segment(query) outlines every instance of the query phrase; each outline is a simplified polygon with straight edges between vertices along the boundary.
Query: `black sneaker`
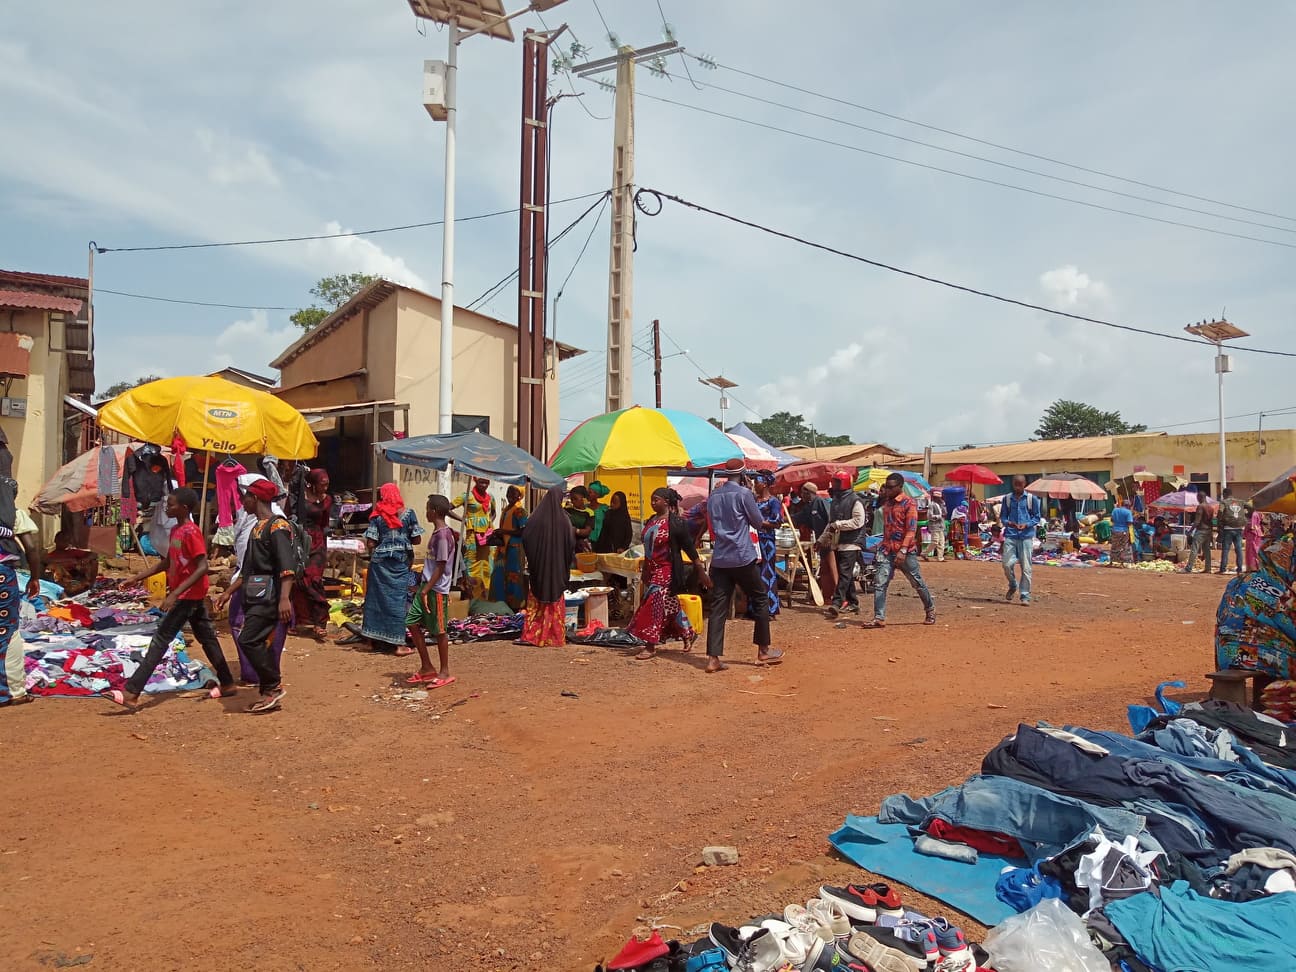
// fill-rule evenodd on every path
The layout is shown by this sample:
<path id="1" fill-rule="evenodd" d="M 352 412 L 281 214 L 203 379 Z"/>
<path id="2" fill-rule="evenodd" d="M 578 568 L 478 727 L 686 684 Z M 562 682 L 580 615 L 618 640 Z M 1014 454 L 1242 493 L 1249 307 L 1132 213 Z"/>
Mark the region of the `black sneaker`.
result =
<path id="1" fill-rule="evenodd" d="M 711 943 L 725 953 L 727 959 L 732 966 L 746 941 L 739 935 L 739 929 L 735 927 L 725 926 L 719 923 L 711 923 L 708 936 Z"/>
<path id="2" fill-rule="evenodd" d="M 860 606 L 857 604 L 850 604 L 844 606 L 840 609 L 841 613 L 850 614 L 858 616 L 860 613 Z"/>
<path id="3" fill-rule="evenodd" d="M 1013 586 L 1009 588 L 1004 597 L 1004 601 L 1011 602 L 1017 594 L 1017 586 Z"/>

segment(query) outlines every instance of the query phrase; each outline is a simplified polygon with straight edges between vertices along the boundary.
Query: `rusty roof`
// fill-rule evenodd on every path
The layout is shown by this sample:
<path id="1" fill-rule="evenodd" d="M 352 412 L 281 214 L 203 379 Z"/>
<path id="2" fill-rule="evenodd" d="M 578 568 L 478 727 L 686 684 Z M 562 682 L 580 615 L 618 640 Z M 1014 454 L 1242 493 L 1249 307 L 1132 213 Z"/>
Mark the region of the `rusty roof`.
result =
<path id="1" fill-rule="evenodd" d="M 1113 436 L 1031 441 L 986 446 L 932 453 L 931 464 L 941 466 L 974 463 L 992 467 L 996 464 L 1011 464 L 1015 462 L 1057 462 L 1094 461 L 1115 458 Z M 923 463 L 919 457 L 896 465 L 914 465 Z M 1162 435 L 1165 433 L 1146 433 L 1150 435 Z"/>
<path id="2" fill-rule="evenodd" d="M 79 313 L 83 303 L 82 299 L 54 295 L 24 290 L 0 289 L 0 307 L 59 311 L 74 314 Z"/>
<path id="3" fill-rule="evenodd" d="M 804 460 L 835 462 L 848 462 L 852 459 L 877 455 L 899 456 L 903 454 L 884 443 L 867 443 L 836 446 L 793 446 L 781 450 Z"/>
<path id="4" fill-rule="evenodd" d="M 90 282 L 85 278 L 0 269 L 0 285 L 23 286 L 66 287 L 84 290 L 88 288 Z"/>

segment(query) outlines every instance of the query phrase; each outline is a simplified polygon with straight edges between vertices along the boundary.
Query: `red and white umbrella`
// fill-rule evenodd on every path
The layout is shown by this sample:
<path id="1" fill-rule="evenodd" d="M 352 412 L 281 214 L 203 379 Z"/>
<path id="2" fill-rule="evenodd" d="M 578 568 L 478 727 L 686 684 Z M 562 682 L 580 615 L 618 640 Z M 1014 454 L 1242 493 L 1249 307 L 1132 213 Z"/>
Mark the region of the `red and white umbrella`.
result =
<path id="1" fill-rule="evenodd" d="M 1045 476 L 1025 487 L 1026 491 L 1037 495 L 1060 499 L 1069 498 L 1077 500 L 1106 500 L 1106 491 L 1097 484 L 1077 474 L 1059 473 Z"/>
<path id="2" fill-rule="evenodd" d="M 747 469 L 775 472 L 779 467 L 779 460 L 777 456 L 763 445 L 749 438 L 729 431 L 726 436 L 742 451 L 744 463 Z"/>
<path id="3" fill-rule="evenodd" d="M 32 503 L 31 508 L 44 514 L 57 515 L 64 509 L 77 512 L 95 508 L 104 504 L 108 494 L 101 491 L 100 476 L 101 450 L 107 450 L 109 455 L 104 457 L 105 464 L 111 461 L 111 474 L 115 483 L 102 485 L 114 495 L 119 494 L 121 480 L 125 459 L 132 446 L 123 444 L 92 448 L 61 467 L 41 489 Z"/>

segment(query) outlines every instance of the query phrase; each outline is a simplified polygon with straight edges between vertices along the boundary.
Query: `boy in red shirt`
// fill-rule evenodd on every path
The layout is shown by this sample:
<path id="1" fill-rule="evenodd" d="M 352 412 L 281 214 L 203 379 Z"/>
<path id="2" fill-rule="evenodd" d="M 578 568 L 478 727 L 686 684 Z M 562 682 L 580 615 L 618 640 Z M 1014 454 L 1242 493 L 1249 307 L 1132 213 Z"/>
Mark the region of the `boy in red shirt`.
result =
<path id="1" fill-rule="evenodd" d="M 168 593 L 161 606 L 164 614 L 150 643 L 143 661 L 126 682 L 124 691 L 110 690 L 104 695 L 115 703 L 131 709 L 136 708 L 140 696 L 175 635 L 188 623 L 195 638 L 202 647 L 219 679 L 219 687 L 212 690 L 212 698 L 234 694 L 234 682 L 206 606 L 209 583 L 207 551 L 201 531 L 190 517 L 200 501 L 194 489 L 181 487 L 166 496 L 166 514 L 178 523 L 170 534 L 168 552 L 157 565 L 121 582 L 122 586 L 133 586 L 159 572 L 166 571 Z"/>

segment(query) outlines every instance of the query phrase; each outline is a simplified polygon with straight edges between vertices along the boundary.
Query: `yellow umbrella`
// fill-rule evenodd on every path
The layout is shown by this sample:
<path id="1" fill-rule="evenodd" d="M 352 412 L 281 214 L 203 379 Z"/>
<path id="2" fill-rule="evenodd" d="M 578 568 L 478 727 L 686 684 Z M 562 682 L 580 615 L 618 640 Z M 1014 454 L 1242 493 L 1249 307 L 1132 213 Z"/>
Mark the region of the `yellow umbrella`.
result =
<path id="1" fill-rule="evenodd" d="M 190 450 L 228 454 L 269 454 L 281 459 L 305 460 L 316 456 L 317 442 L 304 417 L 296 409 L 275 396 L 242 386 L 218 377 L 202 376 L 154 380 L 120 394 L 99 411 L 99 424 L 145 442 L 168 446 L 178 432 Z"/>
<path id="2" fill-rule="evenodd" d="M 1296 467 L 1292 467 L 1253 495 L 1251 499 L 1258 511 L 1292 515 L 1296 514 Z"/>

